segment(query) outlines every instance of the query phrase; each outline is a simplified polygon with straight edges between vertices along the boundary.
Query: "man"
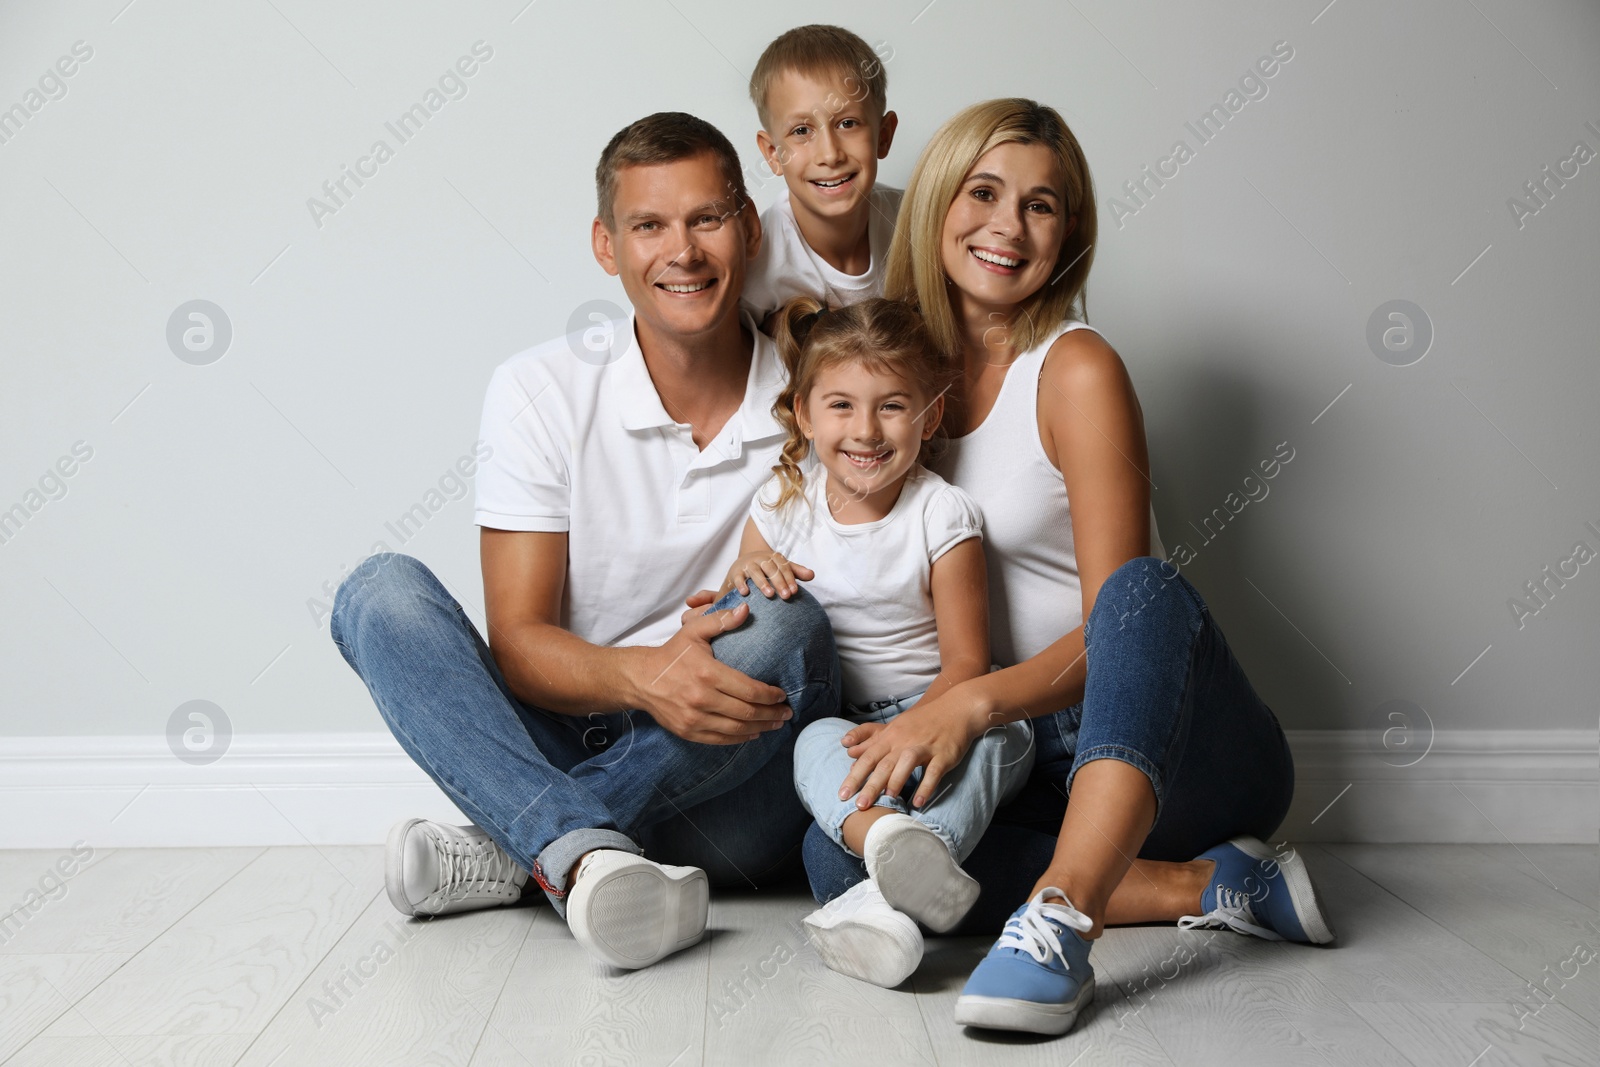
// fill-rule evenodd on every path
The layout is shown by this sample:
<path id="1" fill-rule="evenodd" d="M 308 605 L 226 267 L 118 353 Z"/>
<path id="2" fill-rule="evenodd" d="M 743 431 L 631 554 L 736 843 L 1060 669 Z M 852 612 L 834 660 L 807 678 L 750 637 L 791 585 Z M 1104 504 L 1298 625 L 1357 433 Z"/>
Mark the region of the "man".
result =
<path id="1" fill-rule="evenodd" d="M 751 499 L 776 459 L 784 434 L 770 410 L 785 377 L 774 346 L 738 308 L 747 265 L 762 237 L 732 145 L 713 126 L 686 114 L 662 112 L 631 124 L 610 140 L 596 170 L 599 213 L 591 229 L 594 257 L 622 283 L 634 310 L 627 325 L 596 349 L 578 334 L 518 354 L 496 369 L 487 392 L 481 435 L 494 452 L 478 479 L 477 511 L 489 638 L 487 645 L 431 572 L 410 556 L 375 555 L 340 585 L 331 625 L 334 641 L 365 683 L 398 741 L 476 825 L 461 828 L 412 818 L 395 825 L 388 842 L 386 886 L 394 906 L 409 914 L 431 915 L 516 902 L 531 876 L 590 952 L 617 967 L 640 968 L 699 940 L 705 928 L 709 881 L 753 884 L 792 861 L 808 820 L 792 786 L 792 741 L 802 727 L 838 705 L 838 664 L 826 618 L 814 599 L 728 596 L 702 615 L 733 558 Z"/>

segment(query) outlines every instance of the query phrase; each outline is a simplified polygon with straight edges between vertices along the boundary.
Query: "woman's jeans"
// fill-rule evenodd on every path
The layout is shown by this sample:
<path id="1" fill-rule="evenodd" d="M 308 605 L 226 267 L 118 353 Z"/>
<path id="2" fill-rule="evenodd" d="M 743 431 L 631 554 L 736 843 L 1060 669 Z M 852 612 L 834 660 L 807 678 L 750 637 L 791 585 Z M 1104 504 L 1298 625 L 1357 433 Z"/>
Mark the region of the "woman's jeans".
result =
<path id="1" fill-rule="evenodd" d="M 561 911 L 569 869 L 584 852 L 597 848 L 620 849 L 664 862 L 701 867 L 713 883 L 755 885 L 788 872 L 809 819 L 792 790 L 792 756 L 795 737 L 810 721 L 839 708 L 840 678 L 831 629 L 822 608 L 805 592 L 787 600 L 750 596 L 748 621 L 711 642 L 717 660 L 785 691 L 794 717 L 780 729 L 734 745 L 689 742 L 663 729 L 643 710 L 565 716 L 527 705 L 513 695 L 486 644 L 459 605 L 424 564 L 403 554 L 380 553 L 368 559 L 339 586 L 331 619 L 332 640 L 366 685 L 394 737 L 457 806 L 536 879 Z M 740 599 L 735 590 L 714 607 L 730 607 Z"/>
<path id="2" fill-rule="evenodd" d="M 1188 860 L 1234 835 L 1270 836 L 1283 820 L 1293 794 L 1293 760 L 1276 717 L 1254 692 L 1197 590 L 1169 563 L 1142 556 L 1119 567 L 1102 586 L 1084 631 L 1088 673 L 1081 704 L 1033 720 L 1037 751 L 1033 773 L 1018 798 L 998 809 L 991 826 L 963 865 L 984 890 L 959 932 L 990 935 L 1001 928 L 1051 862 L 1074 777 L 1083 764 L 1099 759 L 1120 759 L 1148 775 L 1157 801 L 1156 820 L 1138 856 L 1156 860 Z M 866 877 L 862 863 L 814 826 L 805 838 L 805 863 L 815 898 L 824 904 Z"/>
<path id="3" fill-rule="evenodd" d="M 933 801 L 919 809 L 910 805 L 924 770 L 918 767 L 900 795 L 882 794 L 875 803 L 908 815 L 940 836 L 958 862 L 964 861 L 978 843 L 999 805 L 1016 796 L 1027 782 L 1034 760 L 1031 725 L 1025 720 L 990 729 L 975 742 L 960 765 L 945 773 Z M 831 840 L 844 849 L 841 825 L 857 809 L 854 796 L 841 800 L 837 793 L 855 763 L 840 740 L 861 722 L 887 722 L 913 706 L 920 694 L 897 701 L 878 702 L 869 709 L 859 709 L 849 718 L 824 718 L 805 728 L 795 746 L 795 786 L 801 802 Z"/>

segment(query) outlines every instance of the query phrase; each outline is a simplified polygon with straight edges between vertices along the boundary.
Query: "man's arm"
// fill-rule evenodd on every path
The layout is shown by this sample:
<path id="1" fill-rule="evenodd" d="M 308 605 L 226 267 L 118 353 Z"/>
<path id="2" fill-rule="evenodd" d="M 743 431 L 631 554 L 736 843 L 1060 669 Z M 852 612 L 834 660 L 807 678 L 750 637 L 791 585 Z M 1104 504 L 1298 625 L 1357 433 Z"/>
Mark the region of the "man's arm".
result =
<path id="1" fill-rule="evenodd" d="M 480 546 L 490 650 L 510 689 L 522 702 L 561 714 L 577 716 L 636 708 L 646 711 L 671 733 L 702 743 L 736 743 L 780 727 L 790 715 L 783 690 L 756 681 L 714 660 L 710 639 L 745 622 L 748 606 L 689 619 L 678 633 L 659 647 L 604 648 L 585 641 L 560 626 L 560 609 L 567 563 L 567 534 L 509 531 L 481 528 Z"/>

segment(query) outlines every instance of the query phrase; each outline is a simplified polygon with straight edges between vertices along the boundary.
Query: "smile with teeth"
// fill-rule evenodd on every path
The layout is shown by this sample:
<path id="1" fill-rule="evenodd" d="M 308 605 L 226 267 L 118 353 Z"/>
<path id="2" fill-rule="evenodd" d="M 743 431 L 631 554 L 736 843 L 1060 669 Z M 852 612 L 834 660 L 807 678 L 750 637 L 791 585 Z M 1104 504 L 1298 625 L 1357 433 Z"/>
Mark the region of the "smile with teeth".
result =
<path id="1" fill-rule="evenodd" d="M 1026 261 L 1022 259 L 1005 257 L 998 254 L 981 249 L 973 248 L 970 253 L 984 263 L 1010 268 L 1018 268 Z"/>
<path id="2" fill-rule="evenodd" d="M 711 286 L 716 279 L 708 279 L 700 282 L 683 284 L 660 283 L 658 286 L 669 292 L 676 293 L 692 293 L 701 291 Z"/>
<path id="3" fill-rule="evenodd" d="M 852 465 L 863 470 L 868 470 L 881 466 L 888 461 L 893 454 L 893 449 L 884 448 L 879 450 L 868 452 L 841 450 L 841 452 Z"/>
<path id="4" fill-rule="evenodd" d="M 833 189 L 838 188 L 848 183 L 853 179 L 853 175 L 847 175 L 839 178 L 824 180 L 813 180 L 812 184 L 825 189 Z"/>

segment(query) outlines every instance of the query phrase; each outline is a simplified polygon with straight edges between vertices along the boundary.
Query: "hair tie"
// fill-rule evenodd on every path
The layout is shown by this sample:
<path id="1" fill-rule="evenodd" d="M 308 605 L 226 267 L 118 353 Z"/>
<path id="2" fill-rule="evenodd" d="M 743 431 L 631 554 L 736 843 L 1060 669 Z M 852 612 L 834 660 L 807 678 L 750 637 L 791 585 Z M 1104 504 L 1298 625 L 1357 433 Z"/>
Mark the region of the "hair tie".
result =
<path id="1" fill-rule="evenodd" d="M 800 317 L 792 331 L 799 344 L 803 346 L 820 319 L 830 310 L 824 305 L 816 311 Z"/>

